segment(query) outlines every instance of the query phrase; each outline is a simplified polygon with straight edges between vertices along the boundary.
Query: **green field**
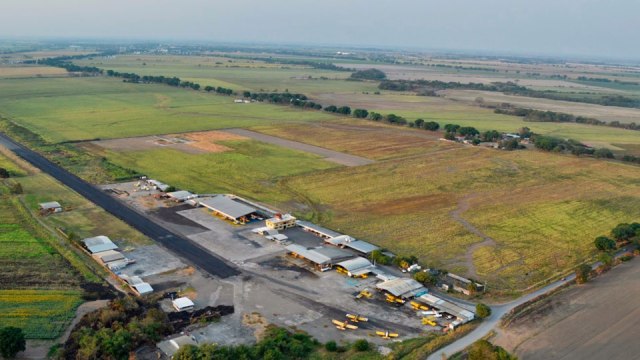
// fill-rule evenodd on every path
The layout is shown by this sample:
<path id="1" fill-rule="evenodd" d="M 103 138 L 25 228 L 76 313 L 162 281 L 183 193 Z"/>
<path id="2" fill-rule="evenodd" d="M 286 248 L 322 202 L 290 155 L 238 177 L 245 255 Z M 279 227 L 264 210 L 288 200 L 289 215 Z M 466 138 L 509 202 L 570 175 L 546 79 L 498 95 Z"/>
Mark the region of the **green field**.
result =
<path id="1" fill-rule="evenodd" d="M 127 152 L 109 151 L 102 154 L 118 165 L 136 169 L 148 175 L 179 187 L 201 193 L 213 193 L 218 192 L 239 194 L 271 203 L 287 200 L 286 194 L 281 193 L 276 183 L 280 178 L 337 167 L 338 165 L 322 160 L 319 156 L 282 148 L 272 145 L 251 140 L 236 140 L 220 142 L 234 151 L 205 154 L 190 154 L 172 149 L 159 149 Z"/>
<path id="2" fill-rule="evenodd" d="M 112 138 L 236 127 L 244 127 L 265 124 L 312 121 L 332 119 L 332 115 L 315 111 L 302 111 L 283 106 L 264 104 L 234 104 L 233 97 L 222 96 L 159 85 L 129 84 L 116 79 L 98 78 L 71 78 L 7 80 L 0 82 L 0 111 L 2 115 L 18 122 L 52 142 L 101 138 Z"/>
<path id="3" fill-rule="evenodd" d="M 82 302 L 81 291 L 41 290 L 0 290 L 0 325 L 5 326 L 13 326 L 23 329 L 27 339 L 55 339 L 66 330 L 66 328 L 75 315 L 75 310 Z"/>
<path id="4" fill-rule="evenodd" d="M 108 59 L 100 58 L 89 60 L 75 61 L 79 64 L 93 66 L 123 72 L 131 72 L 141 75 L 155 75 L 174 76 L 201 84 L 203 86 L 219 86 L 231 88 L 239 93 L 241 90 L 282 92 L 286 90 L 308 94 L 336 91 L 348 92 L 376 91 L 377 83 L 350 82 L 341 80 L 350 76 L 351 72 L 343 72 L 315 69 L 305 66 L 282 64 L 269 64 L 259 61 L 225 58 L 209 56 L 146 56 L 126 55 Z"/>

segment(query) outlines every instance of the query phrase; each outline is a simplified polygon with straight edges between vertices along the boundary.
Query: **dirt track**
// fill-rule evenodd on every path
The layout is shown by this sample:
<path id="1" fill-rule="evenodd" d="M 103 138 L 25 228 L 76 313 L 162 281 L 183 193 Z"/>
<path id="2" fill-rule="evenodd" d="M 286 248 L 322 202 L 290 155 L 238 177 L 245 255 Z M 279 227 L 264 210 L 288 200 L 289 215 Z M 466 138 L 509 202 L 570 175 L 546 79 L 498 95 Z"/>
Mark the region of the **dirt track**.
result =
<path id="1" fill-rule="evenodd" d="M 370 164 L 375 161 L 368 159 L 323 148 L 294 141 L 288 140 L 243 129 L 229 129 L 224 132 L 251 138 L 260 141 L 288 148 L 311 153 L 322 156 L 325 160 L 347 166 L 358 166 Z"/>
<path id="2" fill-rule="evenodd" d="M 623 264 L 604 275 L 583 286 L 573 287 L 553 297 L 533 313 L 521 320 L 517 320 L 496 338 L 496 343 L 516 353 L 519 358 L 529 360 L 546 359 L 580 360 L 585 359 L 639 359 L 640 345 L 636 340 L 639 331 L 640 309 L 636 300 L 640 297 L 640 259 L 635 259 L 627 263 Z"/>

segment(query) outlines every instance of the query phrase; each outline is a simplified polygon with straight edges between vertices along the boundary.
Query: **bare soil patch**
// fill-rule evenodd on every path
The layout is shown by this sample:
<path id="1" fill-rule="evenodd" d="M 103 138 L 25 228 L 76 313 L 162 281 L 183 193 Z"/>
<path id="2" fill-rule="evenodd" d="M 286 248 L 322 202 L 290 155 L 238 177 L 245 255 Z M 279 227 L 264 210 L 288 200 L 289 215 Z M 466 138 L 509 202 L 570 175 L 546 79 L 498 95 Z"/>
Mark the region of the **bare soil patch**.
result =
<path id="1" fill-rule="evenodd" d="M 118 151 L 142 151 L 152 149 L 159 147 L 167 147 L 193 154 L 212 153 L 231 151 L 230 147 L 217 143 L 221 141 L 238 140 L 246 140 L 247 137 L 219 131 L 200 132 L 138 137 L 114 139 L 95 141 L 91 142 L 92 145 L 96 145 L 102 148 Z"/>

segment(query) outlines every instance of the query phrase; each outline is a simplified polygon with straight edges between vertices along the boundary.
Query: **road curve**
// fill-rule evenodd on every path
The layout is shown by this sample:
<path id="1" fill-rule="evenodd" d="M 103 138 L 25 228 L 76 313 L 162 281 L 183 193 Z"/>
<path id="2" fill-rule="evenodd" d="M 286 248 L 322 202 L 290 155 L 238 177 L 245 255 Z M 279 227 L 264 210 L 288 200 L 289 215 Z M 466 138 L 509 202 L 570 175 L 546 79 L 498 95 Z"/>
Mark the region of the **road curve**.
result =
<path id="1" fill-rule="evenodd" d="M 0 133 L 0 145 L 9 149 L 17 155 L 78 193 L 87 199 L 123 221 L 163 246 L 178 256 L 186 260 L 209 274 L 223 278 L 231 277 L 240 273 L 237 269 L 228 264 L 223 260 L 192 241 L 169 230 L 145 216 L 139 213 L 102 191 L 50 161 L 36 152 L 14 141 L 4 133 Z"/>

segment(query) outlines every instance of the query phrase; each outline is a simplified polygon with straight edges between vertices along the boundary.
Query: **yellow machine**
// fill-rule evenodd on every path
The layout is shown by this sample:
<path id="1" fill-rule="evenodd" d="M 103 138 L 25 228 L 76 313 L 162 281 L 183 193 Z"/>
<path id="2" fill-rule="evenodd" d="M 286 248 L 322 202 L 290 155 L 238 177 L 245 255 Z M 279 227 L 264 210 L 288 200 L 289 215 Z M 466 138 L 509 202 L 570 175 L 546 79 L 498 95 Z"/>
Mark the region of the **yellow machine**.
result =
<path id="1" fill-rule="evenodd" d="M 434 320 L 433 318 L 425 317 L 427 318 L 422 318 L 422 324 L 424 325 L 435 326 L 433 327 L 437 326 L 437 324 Z"/>
<path id="2" fill-rule="evenodd" d="M 365 289 L 361 291 L 360 292 L 356 297 L 356 299 L 360 299 L 364 297 L 370 299 L 374 296 L 373 295 L 368 289 Z"/>
<path id="3" fill-rule="evenodd" d="M 346 314 L 346 317 L 350 320 L 354 322 L 367 322 L 368 320 L 368 318 L 357 315 L 350 314 Z"/>
<path id="4" fill-rule="evenodd" d="M 393 333 L 389 331 L 376 331 L 376 334 L 384 339 L 386 339 L 396 338 L 400 335 L 397 333 Z"/>
<path id="5" fill-rule="evenodd" d="M 405 300 L 398 297 L 394 296 L 390 294 L 385 294 L 386 297 L 386 301 L 390 303 L 400 304 L 404 304 L 406 302 Z"/>
<path id="6" fill-rule="evenodd" d="M 425 305 L 415 301 L 411 301 L 410 304 L 414 310 L 421 310 L 425 311 L 429 310 L 429 307 Z"/>
<path id="7" fill-rule="evenodd" d="M 347 275 L 348 273 L 348 271 L 341 267 L 336 267 L 336 270 L 338 273 Z"/>
<path id="8" fill-rule="evenodd" d="M 344 330 L 348 329 L 353 330 L 358 329 L 358 326 L 350 324 L 349 325 L 349 321 L 347 320 L 343 322 L 338 320 L 333 319 L 332 322 L 338 330 L 344 331 Z"/>

